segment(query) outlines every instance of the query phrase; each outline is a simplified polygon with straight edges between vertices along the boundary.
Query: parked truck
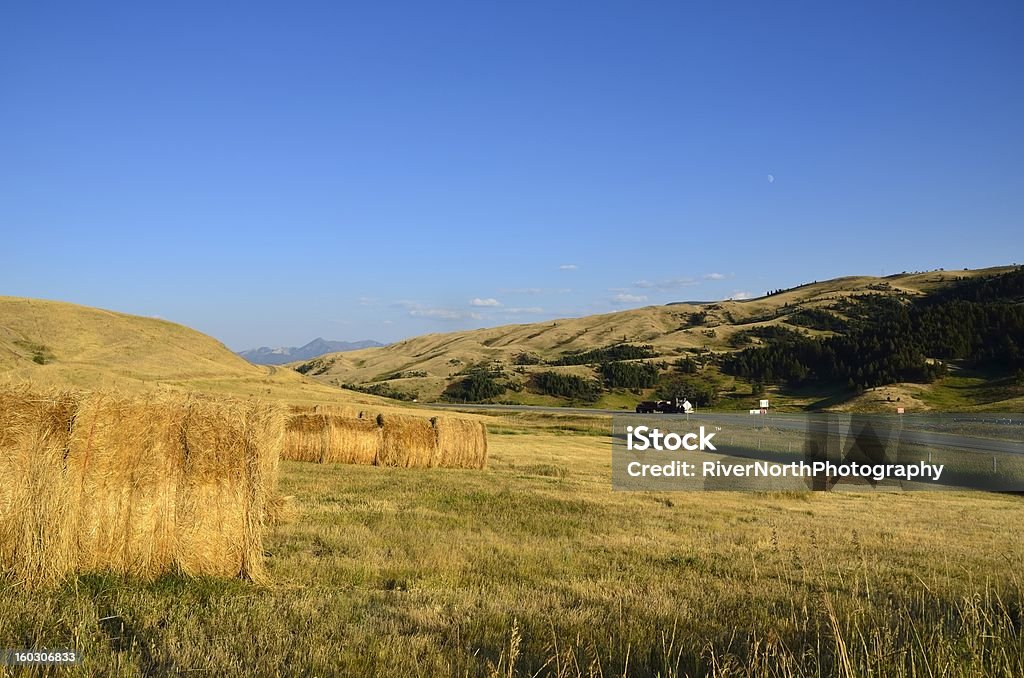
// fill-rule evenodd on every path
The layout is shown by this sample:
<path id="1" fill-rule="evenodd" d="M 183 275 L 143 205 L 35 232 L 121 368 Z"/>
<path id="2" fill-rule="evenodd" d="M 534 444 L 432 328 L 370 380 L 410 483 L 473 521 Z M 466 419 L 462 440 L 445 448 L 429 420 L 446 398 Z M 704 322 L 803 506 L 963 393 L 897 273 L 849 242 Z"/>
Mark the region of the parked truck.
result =
<path id="1" fill-rule="evenodd" d="M 666 414 L 685 413 L 689 413 L 693 411 L 693 406 L 686 398 L 681 399 L 677 398 L 673 400 L 643 401 L 638 403 L 635 409 L 636 413 L 662 413 Z"/>

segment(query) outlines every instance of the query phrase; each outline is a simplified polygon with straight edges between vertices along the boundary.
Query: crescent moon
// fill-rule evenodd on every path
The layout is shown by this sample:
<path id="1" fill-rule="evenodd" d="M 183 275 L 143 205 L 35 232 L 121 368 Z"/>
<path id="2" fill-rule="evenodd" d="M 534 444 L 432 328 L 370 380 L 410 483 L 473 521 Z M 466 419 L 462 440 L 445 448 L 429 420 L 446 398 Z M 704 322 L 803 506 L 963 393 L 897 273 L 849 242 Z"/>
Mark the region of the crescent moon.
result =
<path id="1" fill-rule="evenodd" d="M 774 175 L 770 174 L 768 174 L 767 177 L 768 183 L 774 183 L 775 179 Z"/>

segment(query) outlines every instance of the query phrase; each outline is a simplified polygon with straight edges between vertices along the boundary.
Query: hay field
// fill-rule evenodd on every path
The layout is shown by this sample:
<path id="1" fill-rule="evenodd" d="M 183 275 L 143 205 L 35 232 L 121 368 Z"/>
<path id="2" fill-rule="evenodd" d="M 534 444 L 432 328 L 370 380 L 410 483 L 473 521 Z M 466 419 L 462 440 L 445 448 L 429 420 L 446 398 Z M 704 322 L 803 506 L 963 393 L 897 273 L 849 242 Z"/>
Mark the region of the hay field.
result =
<path id="1" fill-rule="evenodd" d="M 799 495 L 614 493 L 609 489 L 610 451 L 608 439 L 590 434 L 607 423 L 598 417 L 563 420 L 508 417 L 493 420 L 487 471 L 480 472 L 284 462 L 281 491 L 295 497 L 296 519 L 276 528 L 266 541 L 271 589 L 232 580 L 167 576 L 148 584 L 112 575 L 83 577 L 44 597 L 8 588 L 0 615 L 0 646 L 76 644 L 87 658 L 82 673 L 128 675 L 188 672 L 216 675 L 291 675 L 300 667 L 310 675 L 629 676 L 1018 676 L 1024 673 L 1024 641 L 1021 636 L 1024 535 L 1010 527 L 1024 522 L 1024 504 L 1019 497 L 953 493 Z"/>

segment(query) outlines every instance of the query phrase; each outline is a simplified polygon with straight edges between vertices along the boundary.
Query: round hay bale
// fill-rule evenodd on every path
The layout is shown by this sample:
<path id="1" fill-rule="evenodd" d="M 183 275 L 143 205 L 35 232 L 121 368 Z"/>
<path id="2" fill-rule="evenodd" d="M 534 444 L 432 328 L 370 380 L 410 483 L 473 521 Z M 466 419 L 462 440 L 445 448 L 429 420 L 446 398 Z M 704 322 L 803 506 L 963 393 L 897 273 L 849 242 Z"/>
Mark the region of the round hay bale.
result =
<path id="1" fill-rule="evenodd" d="M 485 468 L 487 455 L 487 436 L 485 426 L 480 422 L 454 417 L 435 417 L 431 419 L 437 439 L 436 451 L 431 465 L 440 467 L 481 469 Z"/>
<path id="2" fill-rule="evenodd" d="M 176 492 L 182 471 L 181 441 L 186 410 L 180 398 L 156 398 L 134 399 L 101 395 L 88 395 L 82 400 L 76 413 L 66 460 L 73 509 L 77 517 L 76 546 L 79 568 L 86 571 L 103 569 L 132 575 L 151 576 L 170 569 L 175 559 Z"/>
<path id="3" fill-rule="evenodd" d="M 375 463 L 380 450 L 383 437 L 382 431 L 375 421 L 348 417 L 333 416 L 328 418 L 325 433 L 324 451 L 320 463 L 342 463 L 372 465 Z"/>
<path id="4" fill-rule="evenodd" d="M 77 400 L 77 395 L 66 392 L 33 393 L 23 387 L 0 389 L 0 574 L 29 589 L 53 583 L 75 569 L 76 563 L 74 544 L 75 516 L 70 505 L 69 489 L 64 470 L 64 460 Z"/>
<path id="5" fill-rule="evenodd" d="M 278 408 L 250 401 L 222 401 L 172 394 L 139 398 L 105 395 L 38 394 L 0 389 L 0 573 L 28 586 L 47 583 L 74 571 L 105 570 L 149 577 L 175 568 L 191 574 L 232 575 L 264 580 L 262 537 L 273 511 L 284 424 Z"/>
<path id="6" fill-rule="evenodd" d="M 381 414 L 376 417 L 382 431 L 382 440 L 376 464 L 380 466 L 405 467 L 429 467 L 435 455 L 437 440 L 432 424 L 424 418 L 390 414 Z"/>
<path id="7" fill-rule="evenodd" d="M 290 416 L 287 421 L 284 445 L 282 451 L 282 458 L 288 460 L 320 463 L 323 459 L 325 452 L 325 439 L 328 427 L 327 419 L 323 415 L 315 414 L 300 414 Z"/>
<path id="8" fill-rule="evenodd" d="M 178 494 L 177 563 L 184 572 L 238 576 L 258 581 L 266 579 L 263 561 L 263 532 L 269 518 L 268 505 L 276 491 L 279 458 L 284 435 L 283 417 L 275 407 L 256 402 L 211 402 L 192 399 L 185 425 L 185 459 Z"/>

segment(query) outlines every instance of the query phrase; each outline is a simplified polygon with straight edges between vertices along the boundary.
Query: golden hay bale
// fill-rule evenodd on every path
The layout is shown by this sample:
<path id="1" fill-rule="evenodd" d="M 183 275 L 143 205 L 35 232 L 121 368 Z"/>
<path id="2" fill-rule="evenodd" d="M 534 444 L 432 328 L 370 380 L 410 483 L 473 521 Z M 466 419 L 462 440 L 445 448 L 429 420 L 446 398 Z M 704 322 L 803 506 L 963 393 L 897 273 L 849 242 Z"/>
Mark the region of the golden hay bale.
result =
<path id="1" fill-rule="evenodd" d="M 383 434 L 375 421 L 348 417 L 332 416 L 325 418 L 324 443 L 321 463 L 342 463 L 372 465 L 375 463 L 382 444 Z"/>
<path id="2" fill-rule="evenodd" d="M 216 402 L 193 399 L 189 404 L 185 425 L 183 473 L 177 496 L 176 564 L 187 574 L 215 574 L 237 576 L 258 581 L 266 578 L 263 562 L 263 530 L 268 521 L 268 507 L 276 492 L 279 456 L 284 434 L 283 418 L 277 408 L 257 402 Z"/>
<path id="3" fill-rule="evenodd" d="M 0 573 L 28 586 L 45 584 L 74 571 L 104 570 L 147 576 L 177 568 L 189 574 L 237 575 L 257 580 L 264 579 L 262 534 L 271 517 L 268 506 L 276 490 L 278 460 L 284 425 L 278 409 L 257 403 L 237 401 L 220 402 L 177 395 L 151 396 L 141 399 L 102 395 L 34 394 L 0 388 Z"/>
<path id="4" fill-rule="evenodd" d="M 74 395 L 67 393 L 32 394 L 23 388 L 0 390 L 0 572 L 9 576 L 14 582 L 29 586 L 56 581 L 74 568 L 75 562 L 72 540 L 74 532 L 74 514 L 68 507 L 68 486 L 64 479 L 64 460 L 76 399 Z"/>
<path id="5" fill-rule="evenodd" d="M 381 433 L 375 421 L 324 414 L 300 414 L 291 416 L 288 421 L 282 458 L 287 460 L 320 463 L 348 463 L 372 465 L 375 461 L 381 441 Z"/>
<path id="6" fill-rule="evenodd" d="M 159 397 L 136 399 L 94 394 L 83 398 L 76 413 L 66 459 L 66 472 L 70 487 L 70 506 L 77 516 L 76 547 L 79 569 L 86 570 L 105 569 L 132 575 L 149 575 L 170 569 L 175 562 L 176 552 L 177 491 L 183 470 L 182 440 L 186 406 L 181 398 Z"/>
<path id="7" fill-rule="evenodd" d="M 10 387 L 0 386 L 0 446 L 24 432 L 26 428 L 36 429 L 56 437 L 62 444 L 66 444 L 80 396 L 70 391 L 58 391 L 34 392 L 23 386 Z"/>
<path id="8" fill-rule="evenodd" d="M 433 426 L 437 440 L 435 455 L 431 462 L 431 466 L 451 468 L 461 468 L 482 469 L 486 466 L 487 450 L 487 436 L 485 426 L 480 422 L 452 417 L 435 417 L 430 420 Z"/>
<path id="9" fill-rule="evenodd" d="M 324 448 L 328 425 L 324 416 L 315 414 L 304 413 L 290 416 L 287 421 L 284 446 L 282 452 L 282 458 L 288 460 L 320 463 L 324 456 Z"/>
<path id="10" fill-rule="evenodd" d="M 380 414 L 376 419 L 382 430 L 382 440 L 376 463 L 380 466 L 407 467 L 428 467 L 434 457 L 437 441 L 432 424 L 424 418 L 390 414 Z"/>

